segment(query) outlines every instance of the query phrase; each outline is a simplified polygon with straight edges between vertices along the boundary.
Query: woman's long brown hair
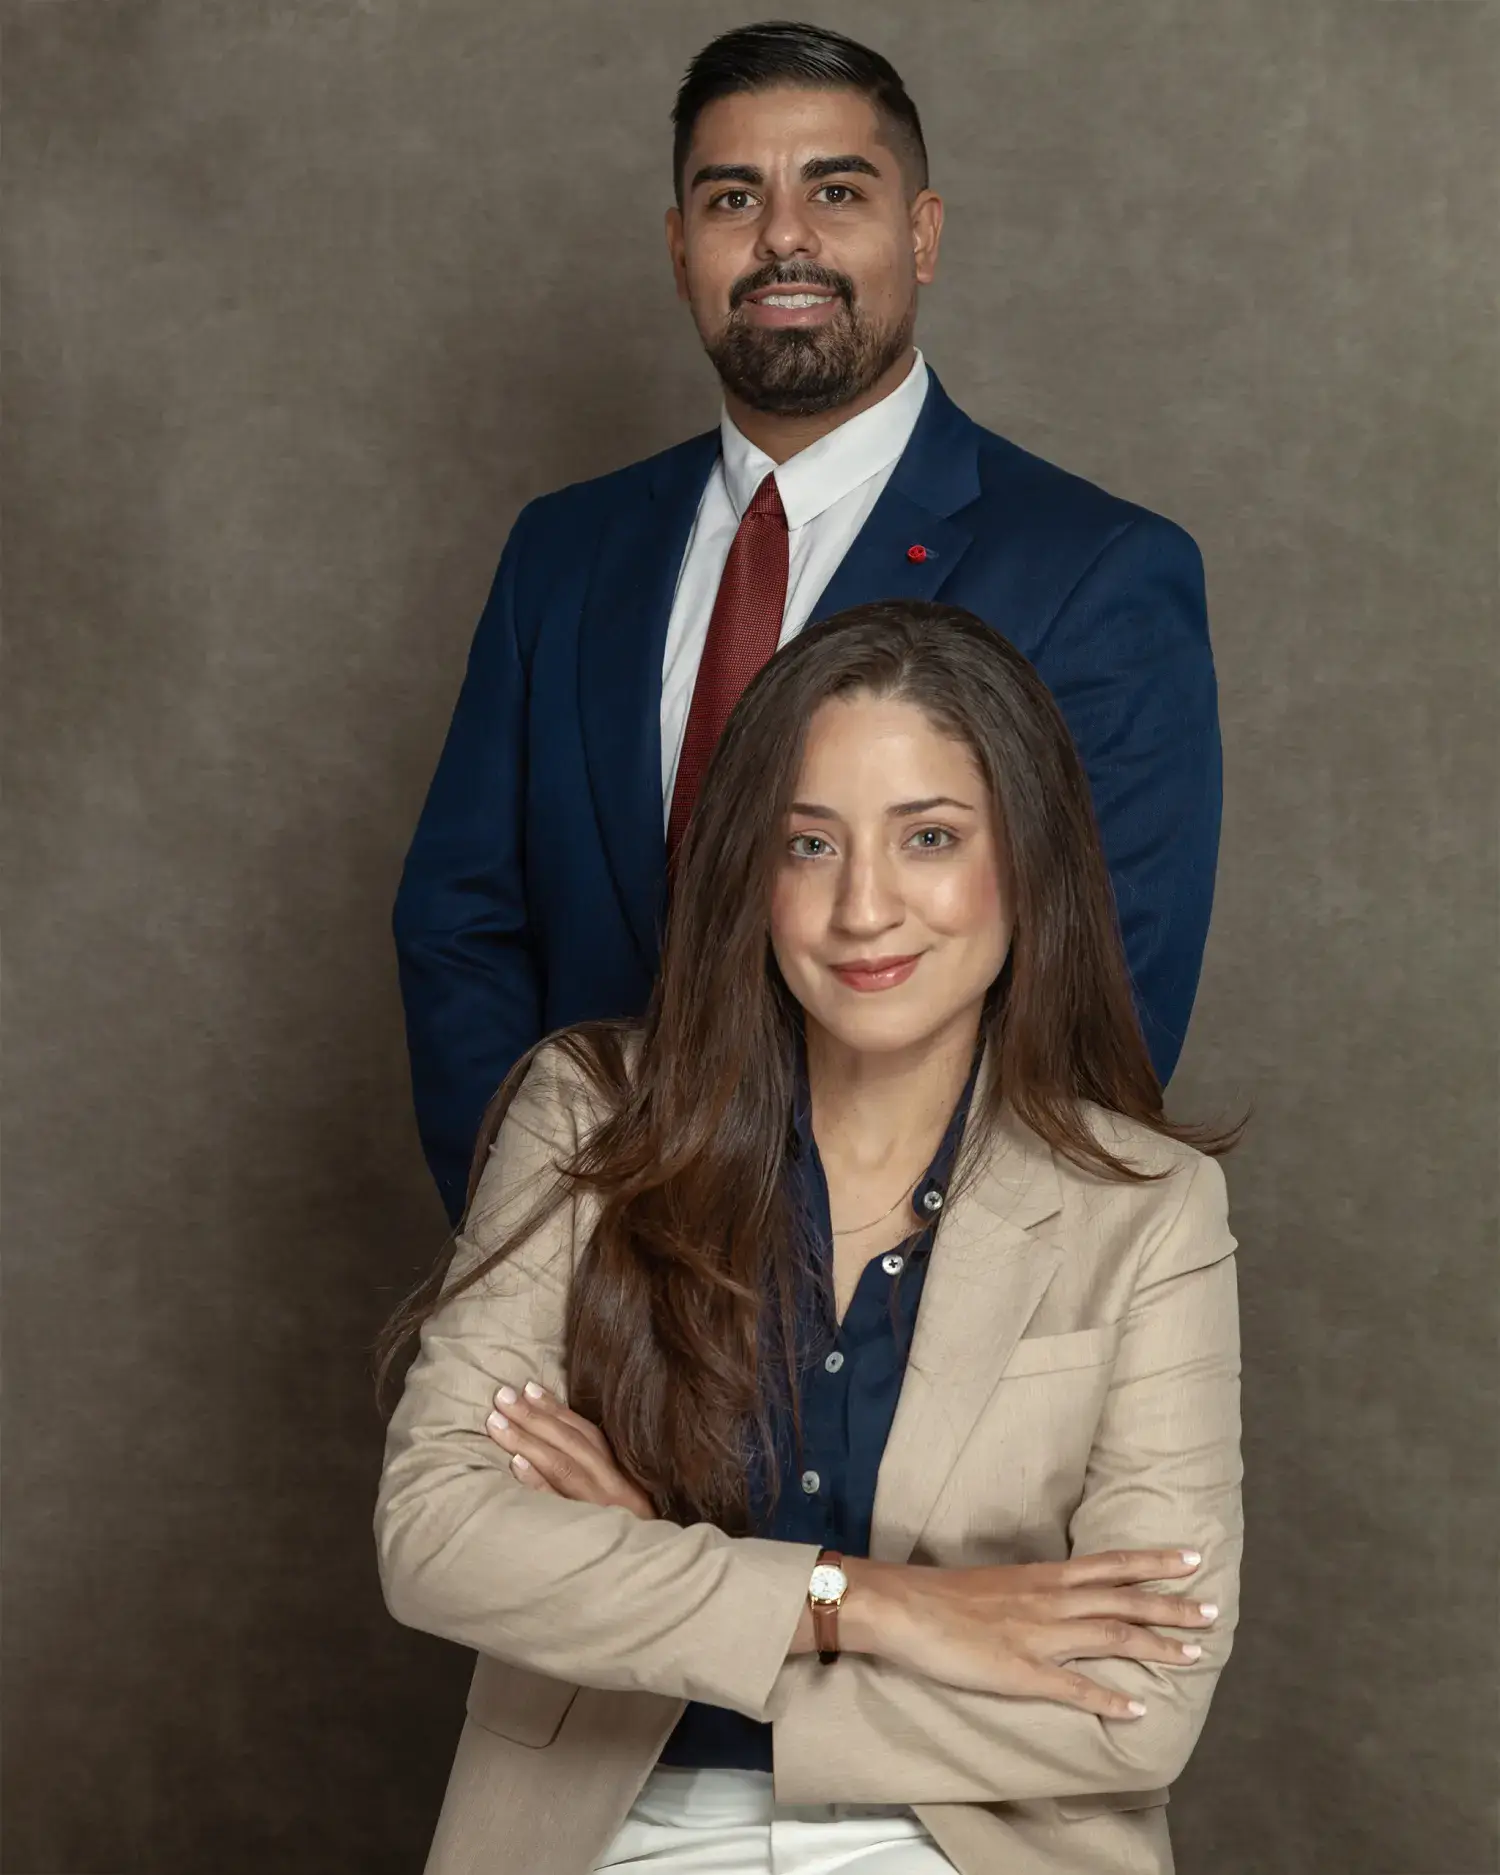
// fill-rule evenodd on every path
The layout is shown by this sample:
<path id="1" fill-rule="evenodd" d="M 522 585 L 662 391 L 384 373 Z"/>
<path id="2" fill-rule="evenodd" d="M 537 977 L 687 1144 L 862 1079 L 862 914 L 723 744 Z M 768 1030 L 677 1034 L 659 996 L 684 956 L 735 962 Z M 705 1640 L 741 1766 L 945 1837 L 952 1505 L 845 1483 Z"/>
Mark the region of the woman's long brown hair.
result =
<path id="1" fill-rule="evenodd" d="M 1008 966 L 987 1005 L 984 1040 L 993 1070 L 965 1141 L 964 1168 L 972 1172 L 1005 1111 L 1078 1166 L 1115 1180 L 1147 1176 L 1101 1143 L 1085 1102 L 1211 1152 L 1227 1149 L 1232 1137 L 1169 1123 L 1137 1018 L 1086 779 L 1061 713 L 1033 667 L 1001 636 L 965 610 L 924 602 L 890 601 L 850 609 L 804 632 L 763 669 L 740 698 L 713 758 L 679 857 L 656 992 L 643 1025 L 593 1024 L 554 1037 L 600 1095 L 604 1118 L 529 1217 L 445 1291 L 442 1268 L 392 1316 L 377 1349 L 382 1384 L 401 1346 L 444 1301 L 482 1279 L 571 1197 L 588 1193 L 599 1212 L 571 1285 L 564 1336 L 569 1405 L 604 1429 L 618 1458 L 668 1518 L 748 1528 L 748 1462 L 769 1441 L 769 1405 L 789 1366 L 800 1250 L 782 1181 L 799 1015 L 770 954 L 768 908 L 808 725 L 824 701 L 857 693 L 907 701 L 970 749 L 992 793 L 1013 898 L 1014 932 Z M 536 1050 L 515 1066 L 485 1117 L 470 1183 L 469 1237 L 484 1225 L 472 1207 L 489 1150 Z M 626 1041 L 641 1036 L 633 1068 Z"/>

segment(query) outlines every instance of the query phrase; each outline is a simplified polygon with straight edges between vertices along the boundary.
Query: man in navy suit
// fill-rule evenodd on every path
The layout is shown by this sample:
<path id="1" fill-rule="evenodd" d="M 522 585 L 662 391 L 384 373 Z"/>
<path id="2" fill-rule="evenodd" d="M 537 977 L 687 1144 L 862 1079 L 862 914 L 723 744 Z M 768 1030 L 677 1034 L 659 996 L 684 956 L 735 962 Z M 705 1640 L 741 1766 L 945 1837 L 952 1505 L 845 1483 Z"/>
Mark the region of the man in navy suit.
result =
<path id="1" fill-rule="evenodd" d="M 1064 710 L 1089 775 L 1146 1037 L 1163 1081 L 1174 1067 L 1193 1002 L 1211 907 L 1221 800 L 1216 696 L 1199 553 L 1183 530 L 983 431 L 949 400 L 913 343 L 918 288 L 934 279 L 944 210 L 929 186 L 919 117 L 893 68 L 874 52 L 822 29 L 778 23 L 743 28 L 714 41 L 690 66 L 674 110 L 676 203 L 666 221 L 675 280 L 724 387 L 721 426 L 646 461 L 532 501 L 515 522 L 478 629 L 450 731 L 407 861 L 394 915 L 417 1108 L 424 1146 L 451 1217 L 460 1214 L 480 1116 L 506 1071 L 545 1032 L 583 1019 L 641 1013 L 652 987 L 666 894 L 668 835 L 678 833 L 718 721 L 753 667 L 810 621 L 857 603 L 904 596 L 940 599 L 981 615 L 1033 660 Z"/>

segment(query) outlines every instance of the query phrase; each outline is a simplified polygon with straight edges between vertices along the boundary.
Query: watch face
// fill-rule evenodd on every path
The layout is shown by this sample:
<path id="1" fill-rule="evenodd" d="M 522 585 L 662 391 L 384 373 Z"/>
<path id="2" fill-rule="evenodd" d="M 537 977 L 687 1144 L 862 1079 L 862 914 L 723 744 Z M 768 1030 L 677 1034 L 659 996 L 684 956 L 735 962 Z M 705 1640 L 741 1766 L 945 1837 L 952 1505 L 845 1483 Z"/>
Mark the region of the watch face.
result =
<path id="1" fill-rule="evenodd" d="M 847 1590 L 847 1578 L 844 1571 L 835 1565 L 825 1563 L 815 1566 L 810 1579 L 810 1596 L 816 1601 L 837 1602 Z"/>

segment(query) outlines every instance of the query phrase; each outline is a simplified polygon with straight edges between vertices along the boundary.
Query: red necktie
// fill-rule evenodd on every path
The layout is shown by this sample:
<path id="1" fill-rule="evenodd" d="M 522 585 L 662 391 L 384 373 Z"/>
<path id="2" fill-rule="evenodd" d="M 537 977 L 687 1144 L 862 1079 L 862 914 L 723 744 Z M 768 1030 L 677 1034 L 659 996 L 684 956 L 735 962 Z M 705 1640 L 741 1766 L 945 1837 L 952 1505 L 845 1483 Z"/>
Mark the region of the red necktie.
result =
<path id="1" fill-rule="evenodd" d="M 741 518 L 720 581 L 697 675 L 677 770 L 668 826 L 668 863 L 674 860 L 710 759 L 729 716 L 744 688 L 776 650 L 781 633 L 788 581 L 789 553 L 787 520 L 772 471 L 764 479 Z"/>

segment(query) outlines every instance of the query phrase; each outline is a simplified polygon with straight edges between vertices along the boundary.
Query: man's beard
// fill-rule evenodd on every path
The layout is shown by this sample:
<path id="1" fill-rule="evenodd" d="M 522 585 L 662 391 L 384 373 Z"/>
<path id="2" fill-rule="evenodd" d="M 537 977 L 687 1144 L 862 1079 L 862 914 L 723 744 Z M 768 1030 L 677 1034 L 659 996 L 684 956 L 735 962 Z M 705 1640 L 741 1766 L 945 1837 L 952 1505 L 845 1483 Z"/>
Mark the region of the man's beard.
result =
<path id="1" fill-rule="evenodd" d="M 722 333 L 705 347 L 725 387 L 749 407 L 768 414 L 812 416 L 840 408 L 870 390 L 911 345 L 915 324 L 915 299 L 895 325 L 881 328 L 855 308 L 853 284 L 844 276 L 818 267 L 772 265 L 736 283 L 731 295 L 731 313 Z M 751 326 L 742 314 L 746 295 L 771 285 L 834 290 L 843 302 L 840 312 L 829 324 L 814 328 L 765 328 Z"/>

